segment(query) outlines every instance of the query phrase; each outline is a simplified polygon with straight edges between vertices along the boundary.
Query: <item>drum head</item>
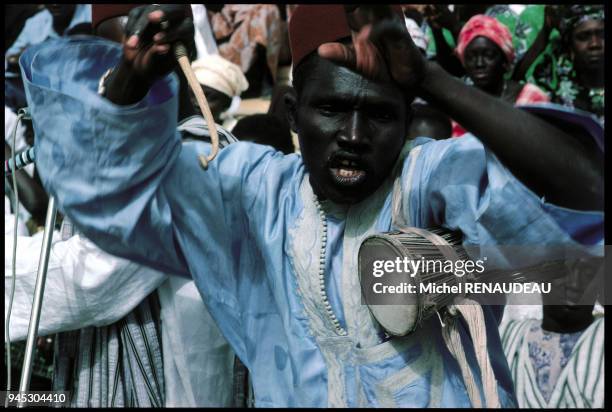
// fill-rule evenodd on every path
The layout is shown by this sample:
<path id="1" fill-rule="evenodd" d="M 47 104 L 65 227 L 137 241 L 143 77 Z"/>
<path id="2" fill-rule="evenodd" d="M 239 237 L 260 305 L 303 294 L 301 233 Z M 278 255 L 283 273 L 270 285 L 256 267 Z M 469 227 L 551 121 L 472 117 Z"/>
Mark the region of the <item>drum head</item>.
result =
<path id="1" fill-rule="evenodd" d="M 396 336 L 403 336 L 413 331 L 419 323 L 421 314 L 419 293 L 409 293 L 407 289 L 409 284 L 414 284 L 414 279 L 401 270 L 386 271 L 380 276 L 380 269 L 376 272 L 379 276 L 374 276 L 375 268 L 379 268 L 381 264 L 376 262 L 386 261 L 396 262 L 397 258 L 403 259 L 405 256 L 404 247 L 392 237 L 383 234 L 367 237 L 360 247 L 358 261 L 358 268 L 362 291 L 362 303 L 367 305 L 374 317 L 387 333 Z M 395 293 L 388 288 L 393 286 Z M 382 293 L 375 293 L 375 291 L 385 291 Z M 383 289 L 386 285 L 388 289 Z"/>
<path id="2" fill-rule="evenodd" d="M 419 313 L 418 305 L 368 305 L 371 312 L 374 317 L 387 333 L 394 336 L 404 336 L 412 332 L 417 326 L 418 311 Z"/>

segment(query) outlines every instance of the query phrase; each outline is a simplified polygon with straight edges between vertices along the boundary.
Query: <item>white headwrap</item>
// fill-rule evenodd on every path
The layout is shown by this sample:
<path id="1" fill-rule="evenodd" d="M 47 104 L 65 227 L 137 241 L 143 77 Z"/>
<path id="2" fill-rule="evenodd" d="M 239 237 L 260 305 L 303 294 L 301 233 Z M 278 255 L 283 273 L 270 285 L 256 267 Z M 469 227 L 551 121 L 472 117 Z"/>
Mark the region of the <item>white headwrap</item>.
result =
<path id="1" fill-rule="evenodd" d="M 197 78 L 200 84 L 204 86 L 210 87 L 232 97 L 240 96 L 240 94 L 248 88 L 249 84 L 240 67 L 216 54 L 212 54 L 204 57 L 193 62 L 192 67 Z"/>
<path id="2" fill-rule="evenodd" d="M 405 23 L 409 33 L 415 44 L 420 50 L 426 51 L 428 44 L 428 40 L 425 34 L 422 30 L 414 20 L 409 18 L 405 18 Z"/>

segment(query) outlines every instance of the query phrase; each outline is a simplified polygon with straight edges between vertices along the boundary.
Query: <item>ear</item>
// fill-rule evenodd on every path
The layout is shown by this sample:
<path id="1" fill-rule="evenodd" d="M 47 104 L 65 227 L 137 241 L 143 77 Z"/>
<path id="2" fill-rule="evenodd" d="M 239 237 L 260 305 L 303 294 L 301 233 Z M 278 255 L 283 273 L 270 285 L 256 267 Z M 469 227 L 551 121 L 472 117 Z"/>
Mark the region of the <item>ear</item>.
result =
<path id="1" fill-rule="evenodd" d="M 297 120 L 297 108 L 298 102 L 297 94 L 294 88 L 290 88 L 284 96 L 284 100 L 287 110 L 287 115 L 290 127 L 293 132 L 298 133 Z"/>

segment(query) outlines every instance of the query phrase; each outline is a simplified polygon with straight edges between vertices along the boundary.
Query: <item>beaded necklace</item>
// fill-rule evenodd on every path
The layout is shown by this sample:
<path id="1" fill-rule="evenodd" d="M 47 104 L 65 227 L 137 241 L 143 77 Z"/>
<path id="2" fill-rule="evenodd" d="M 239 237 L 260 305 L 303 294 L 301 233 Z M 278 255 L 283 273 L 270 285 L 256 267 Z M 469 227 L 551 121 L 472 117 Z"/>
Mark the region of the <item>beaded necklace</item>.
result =
<path id="1" fill-rule="evenodd" d="M 319 271 L 318 269 L 320 292 L 321 298 L 324 304 L 327 315 L 331 320 L 336 330 L 339 335 L 346 336 L 347 334 L 346 330 L 341 325 L 332 308 L 327 295 L 325 285 L 325 270 L 326 256 L 327 234 L 327 217 L 319 201 L 315 197 L 314 202 L 318 211 L 320 219 L 320 223 L 322 228 L 321 247 L 319 255 Z"/>

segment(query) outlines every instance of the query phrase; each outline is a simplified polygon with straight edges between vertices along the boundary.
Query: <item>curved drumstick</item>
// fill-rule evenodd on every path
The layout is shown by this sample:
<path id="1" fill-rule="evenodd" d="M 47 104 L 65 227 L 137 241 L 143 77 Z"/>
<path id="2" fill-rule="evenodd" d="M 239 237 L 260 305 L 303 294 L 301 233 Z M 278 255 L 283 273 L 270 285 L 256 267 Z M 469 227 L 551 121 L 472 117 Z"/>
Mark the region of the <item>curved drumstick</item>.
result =
<path id="1" fill-rule="evenodd" d="M 199 156 L 200 163 L 203 168 L 207 169 L 208 163 L 216 157 L 219 149 L 219 141 L 218 134 L 213 116 L 211 112 L 204 93 L 192 69 L 187 56 L 188 54 L 187 50 L 183 44 L 179 42 L 175 44 L 174 53 L 183 72 L 191 88 L 194 93 L 200 109 L 207 123 L 210 134 L 212 145 L 211 154 L 207 157 L 203 155 Z"/>

